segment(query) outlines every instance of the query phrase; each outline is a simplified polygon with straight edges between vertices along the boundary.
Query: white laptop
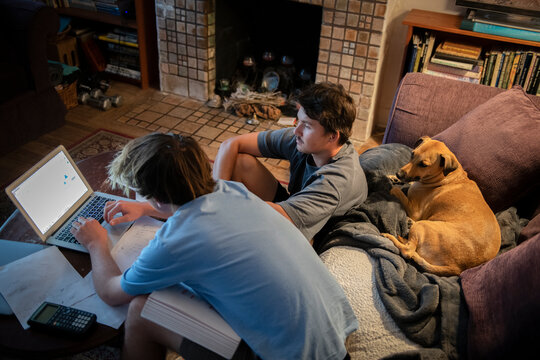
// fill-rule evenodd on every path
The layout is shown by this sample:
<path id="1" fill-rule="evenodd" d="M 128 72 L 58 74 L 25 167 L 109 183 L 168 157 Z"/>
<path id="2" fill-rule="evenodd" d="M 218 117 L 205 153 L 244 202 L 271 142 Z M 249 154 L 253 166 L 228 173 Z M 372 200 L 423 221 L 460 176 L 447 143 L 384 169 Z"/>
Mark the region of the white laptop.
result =
<path id="1" fill-rule="evenodd" d="M 67 151 L 63 146 L 59 146 L 24 174 L 6 188 L 6 193 L 17 207 L 40 238 L 47 243 L 84 252 L 88 252 L 73 236 L 70 232 L 71 225 L 79 216 L 90 217 L 103 222 L 103 209 L 106 202 L 112 200 L 129 199 L 99 192 L 94 192 L 80 171 Z"/>

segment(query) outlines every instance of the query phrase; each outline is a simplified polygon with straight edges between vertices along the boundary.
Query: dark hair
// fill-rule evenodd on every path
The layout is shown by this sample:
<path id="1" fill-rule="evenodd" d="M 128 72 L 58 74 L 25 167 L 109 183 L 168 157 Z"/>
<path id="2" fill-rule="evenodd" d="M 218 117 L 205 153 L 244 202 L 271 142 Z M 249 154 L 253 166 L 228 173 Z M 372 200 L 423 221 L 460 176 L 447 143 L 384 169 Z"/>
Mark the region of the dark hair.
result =
<path id="1" fill-rule="evenodd" d="M 130 141 L 117 156 L 109 166 L 109 177 L 113 187 L 123 187 L 126 192 L 131 188 L 144 197 L 152 198 L 162 203 L 182 205 L 198 197 L 212 192 L 215 186 L 208 158 L 196 141 L 192 137 L 173 134 L 153 133 Z"/>
<path id="2" fill-rule="evenodd" d="M 334 133 L 339 132 L 339 143 L 343 144 L 350 138 L 352 131 L 352 126 L 356 117 L 356 108 L 352 97 L 348 95 L 344 88 L 341 84 L 326 83 L 322 83 L 314 84 L 305 89 L 297 98 L 297 102 L 303 107 L 308 117 L 319 122 L 327 132 Z"/>

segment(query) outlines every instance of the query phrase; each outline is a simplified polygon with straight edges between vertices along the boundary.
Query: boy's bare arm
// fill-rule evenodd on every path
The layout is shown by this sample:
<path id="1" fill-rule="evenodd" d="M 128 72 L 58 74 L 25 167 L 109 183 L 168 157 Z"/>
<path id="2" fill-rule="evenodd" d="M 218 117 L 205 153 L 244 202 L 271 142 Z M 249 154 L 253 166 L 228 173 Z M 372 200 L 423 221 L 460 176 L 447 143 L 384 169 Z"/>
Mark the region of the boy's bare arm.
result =
<path id="1" fill-rule="evenodd" d="M 231 180 L 234 170 L 238 154 L 249 154 L 259 158 L 261 155 L 258 145 L 257 140 L 258 133 L 248 133 L 231 138 L 223 142 L 220 147 L 213 166 L 213 175 L 214 179 Z"/>

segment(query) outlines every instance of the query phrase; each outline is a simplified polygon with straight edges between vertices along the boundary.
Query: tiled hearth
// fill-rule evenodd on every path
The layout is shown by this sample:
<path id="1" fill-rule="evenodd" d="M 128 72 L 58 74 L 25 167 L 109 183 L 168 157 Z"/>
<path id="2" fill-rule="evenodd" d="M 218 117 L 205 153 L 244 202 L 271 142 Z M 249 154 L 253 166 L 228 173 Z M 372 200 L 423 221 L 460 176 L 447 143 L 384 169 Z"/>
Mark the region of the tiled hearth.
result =
<path id="1" fill-rule="evenodd" d="M 354 125 L 352 139 L 362 142 L 370 136 L 373 119 L 373 102 L 384 20 L 387 0 L 290 0 L 323 7 L 323 11 L 316 76 L 316 82 L 327 81 L 342 84 L 353 97 L 357 105 L 357 118 Z M 158 32 L 161 90 L 205 102 L 212 96 L 216 78 L 215 39 L 215 0 L 156 0 L 156 8 Z"/>

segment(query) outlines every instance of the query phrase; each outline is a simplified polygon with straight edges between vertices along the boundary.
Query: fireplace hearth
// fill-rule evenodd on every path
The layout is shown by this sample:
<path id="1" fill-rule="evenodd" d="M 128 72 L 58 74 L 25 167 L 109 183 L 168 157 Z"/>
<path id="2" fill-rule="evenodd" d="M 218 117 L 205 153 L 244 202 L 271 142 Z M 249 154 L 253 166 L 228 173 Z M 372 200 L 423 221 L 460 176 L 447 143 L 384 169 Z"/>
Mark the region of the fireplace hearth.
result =
<path id="1" fill-rule="evenodd" d="M 291 93 L 308 83 L 326 81 L 343 84 L 357 104 L 357 118 L 354 125 L 352 140 L 363 141 L 369 137 L 373 120 L 373 100 L 386 6 L 386 0 L 268 0 L 260 1 L 238 0 L 156 0 L 156 8 L 158 31 L 161 90 L 204 101 L 214 97 L 214 91 L 232 90 L 239 84 L 255 91 L 276 90 Z M 245 84 L 251 74 L 251 84 Z"/>

